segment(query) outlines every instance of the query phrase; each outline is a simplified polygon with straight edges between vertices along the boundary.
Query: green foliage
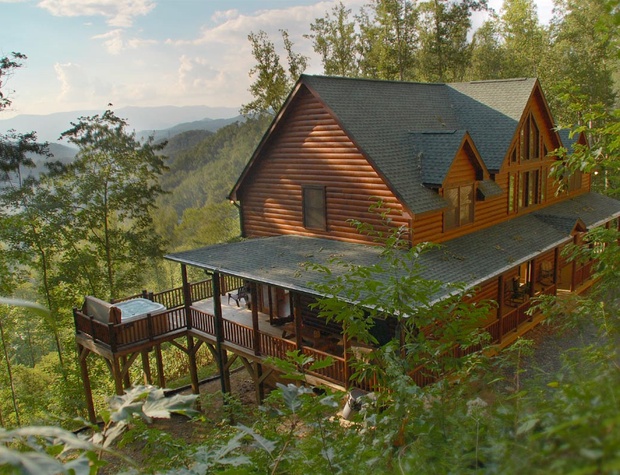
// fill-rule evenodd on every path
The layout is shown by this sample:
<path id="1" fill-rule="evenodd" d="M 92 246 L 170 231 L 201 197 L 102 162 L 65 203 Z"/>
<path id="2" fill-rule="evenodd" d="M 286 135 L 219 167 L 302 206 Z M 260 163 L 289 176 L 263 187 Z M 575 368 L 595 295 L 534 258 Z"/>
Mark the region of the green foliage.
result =
<path id="1" fill-rule="evenodd" d="M 355 30 L 355 22 L 350 19 L 352 10 L 345 7 L 343 3 L 339 2 L 322 18 L 317 18 L 310 26 L 312 33 L 305 37 L 313 40 L 313 49 L 320 54 L 325 74 L 332 75 L 353 77 L 359 74 L 358 64 L 359 60 L 357 48 L 358 34 Z"/>
<path id="2" fill-rule="evenodd" d="M 71 259 L 81 260 L 90 272 L 97 272 L 90 279 L 97 287 L 96 295 L 114 298 L 125 294 L 128 288 L 136 288 L 143 279 L 139 270 L 147 257 L 161 255 L 162 240 L 154 233 L 151 215 L 156 197 L 163 193 L 158 180 L 165 169 L 164 158 L 156 153 L 164 144 L 156 146 L 149 141 L 141 143 L 133 135 L 126 132 L 127 122 L 114 115 L 110 110 L 100 115 L 81 118 L 61 136 L 80 148 L 75 160 L 66 171 L 55 177 L 53 183 L 54 195 L 61 210 L 63 219 L 71 221 L 71 237 L 76 255 Z"/>
<path id="3" fill-rule="evenodd" d="M 6 80 L 14 71 L 22 66 L 22 61 L 27 59 L 26 55 L 18 52 L 12 52 L 11 55 L 0 57 L 0 112 L 11 105 L 11 101 L 1 89 L 6 82 Z"/>
<path id="4" fill-rule="evenodd" d="M 308 58 L 293 51 L 293 44 L 286 30 L 280 30 L 287 58 L 288 72 L 283 65 L 279 55 L 276 51 L 275 45 L 264 31 L 261 30 L 257 33 L 249 33 L 248 38 L 252 46 L 252 54 L 257 63 L 249 72 L 250 77 L 256 77 L 249 90 L 254 98 L 250 103 L 243 105 L 240 112 L 244 115 L 249 117 L 275 114 L 283 104 L 297 78 L 306 68 Z"/>

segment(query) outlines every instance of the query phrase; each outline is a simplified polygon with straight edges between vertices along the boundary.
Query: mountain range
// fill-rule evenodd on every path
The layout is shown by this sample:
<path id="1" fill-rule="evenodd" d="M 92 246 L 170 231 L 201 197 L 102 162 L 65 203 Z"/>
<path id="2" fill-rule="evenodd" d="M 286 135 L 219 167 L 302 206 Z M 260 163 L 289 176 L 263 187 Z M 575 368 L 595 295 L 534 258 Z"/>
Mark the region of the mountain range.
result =
<path id="1" fill-rule="evenodd" d="M 136 107 L 132 106 L 116 109 L 112 108 L 117 116 L 127 120 L 130 129 L 136 131 L 138 138 L 153 135 L 158 139 L 166 139 L 177 133 L 189 130 L 209 130 L 213 132 L 223 126 L 241 119 L 236 108 L 226 107 L 192 106 L 181 106 Z M 104 110 L 76 110 L 78 111 L 62 112 L 44 115 L 19 115 L 6 119 L 0 119 L 0 134 L 12 129 L 20 133 L 36 131 L 39 141 L 58 142 L 61 134 L 71 127 L 71 122 L 77 121 L 79 117 L 101 114 Z M 178 131 L 174 131 L 170 136 L 166 131 L 162 136 L 157 131 L 178 127 Z"/>

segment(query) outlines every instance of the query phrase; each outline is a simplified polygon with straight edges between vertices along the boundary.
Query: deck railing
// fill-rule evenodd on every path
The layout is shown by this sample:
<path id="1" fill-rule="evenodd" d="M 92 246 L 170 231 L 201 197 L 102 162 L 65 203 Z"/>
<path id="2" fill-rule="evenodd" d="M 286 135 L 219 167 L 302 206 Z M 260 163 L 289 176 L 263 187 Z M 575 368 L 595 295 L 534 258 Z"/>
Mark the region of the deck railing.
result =
<path id="1" fill-rule="evenodd" d="M 143 293 L 125 298 L 147 297 L 168 307 L 166 312 L 115 325 L 103 323 L 78 311 L 74 312 L 76 331 L 90 337 L 96 342 L 108 346 L 113 352 L 146 342 L 162 339 L 174 332 L 182 332 L 191 329 L 216 337 L 216 319 L 214 315 L 192 307 L 187 315 L 184 307 L 183 288 L 177 288 L 155 293 Z M 252 327 L 223 319 L 224 341 L 255 353 L 263 357 L 285 358 L 287 351 L 296 350 L 297 346 L 295 342 L 259 331 L 257 336 Z M 498 343 L 505 336 L 518 330 L 521 325 L 533 319 L 527 312 L 533 303 L 529 299 L 496 320 L 484 326 L 484 330 L 490 334 L 492 343 Z M 309 346 L 303 346 L 303 354 L 311 357 L 318 361 L 323 361 L 328 357 L 332 358 L 333 364 L 311 373 L 315 376 L 345 386 L 351 371 L 343 357 L 330 354 Z M 190 284 L 192 302 L 213 297 L 212 280 L 206 280 Z M 438 375 L 423 368 L 418 368 L 409 374 L 418 385 L 426 385 L 436 380 Z M 222 289 L 233 289 L 243 285 L 243 280 L 235 278 L 226 278 L 222 283 Z M 373 379 L 353 384 L 363 389 L 372 390 L 377 387 L 377 379 Z M 539 294 L 554 294 L 557 286 L 553 285 L 542 288 Z M 455 349 L 459 356 L 475 350 L 468 351 Z M 257 341 L 260 348 L 254 348 Z"/>
<path id="2" fill-rule="evenodd" d="M 190 319 L 189 324 L 190 328 L 194 329 L 206 334 L 214 336 L 216 335 L 215 316 L 211 314 L 201 311 L 191 306 L 190 313 Z"/>
<path id="3" fill-rule="evenodd" d="M 332 358 L 332 364 L 323 368 L 315 370 L 308 370 L 308 373 L 341 385 L 346 386 L 347 376 L 346 378 L 345 362 L 344 358 L 332 355 L 321 351 L 311 347 L 303 347 L 302 353 L 306 356 L 312 357 L 316 361 L 323 361 L 328 358 Z"/>

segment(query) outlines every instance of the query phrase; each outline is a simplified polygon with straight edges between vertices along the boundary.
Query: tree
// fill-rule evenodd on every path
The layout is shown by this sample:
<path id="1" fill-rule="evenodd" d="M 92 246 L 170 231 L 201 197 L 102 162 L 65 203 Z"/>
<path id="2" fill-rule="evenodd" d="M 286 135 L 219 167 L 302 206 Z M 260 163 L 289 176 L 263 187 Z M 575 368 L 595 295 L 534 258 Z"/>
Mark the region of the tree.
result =
<path id="1" fill-rule="evenodd" d="M 594 104 L 602 104 L 608 108 L 613 106 L 616 95 L 614 89 L 614 74 L 618 66 L 618 55 L 619 35 L 618 28 L 614 21 L 613 11 L 606 2 L 595 0 L 578 1 L 574 0 L 557 0 L 554 17 L 550 26 L 550 47 L 545 58 L 545 68 L 541 70 L 541 78 L 549 93 L 550 105 L 556 116 L 563 124 L 571 124 L 579 120 L 576 110 L 587 113 Z"/>
<path id="2" fill-rule="evenodd" d="M 127 290 L 138 286 L 144 277 L 141 272 L 147 259 L 161 254 L 162 241 L 153 230 L 151 212 L 157 197 L 163 193 L 159 183 L 159 178 L 165 169 L 164 158 L 158 153 L 166 144 L 154 145 L 152 139 L 140 144 L 134 133 L 126 133 L 127 122 L 109 110 L 100 115 L 79 118 L 61 137 L 80 148 L 74 162 L 68 166 L 66 171 L 50 178 L 50 187 L 58 214 L 58 226 L 65 230 L 68 244 L 65 255 L 66 270 L 87 278 L 101 295 L 111 299 L 126 294 Z M 84 273 L 94 273 L 94 279 Z"/>
<path id="3" fill-rule="evenodd" d="M 1 91 L 6 82 L 6 78 L 10 77 L 10 76 L 14 70 L 22 66 L 22 61 L 27 59 L 26 55 L 18 52 L 14 52 L 9 56 L 0 57 L 0 112 L 4 109 L 10 107 L 12 101 Z"/>
<path id="4" fill-rule="evenodd" d="M 416 65 L 416 55 L 418 47 L 418 34 L 417 30 L 419 14 L 419 10 L 415 3 L 408 0 L 376 0 L 368 5 L 368 10 L 363 9 L 357 17 L 360 28 L 360 40 L 359 47 L 361 58 L 359 62 L 362 76 L 391 80 L 411 80 L 417 78 Z"/>
<path id="5" fill-rule="evenodd" d="M 539 22 L 535 3 L 531 0 L 505 0 L 503 4 L 500 26 L 504 44 L 504 51 L 502 69 L 502 76 L 506 78 L 517 77 L 538 77 L 545 49 L 545 33 Z"/>
<path id="6" fill-rule="evenodd" d="M 255 76 L 255 80 L 249 89 L 254 99 L 241 107 L 241 114 L 246 116 L 275 114 L 283 104 L 294 83 L 307 67 L 307 58 L 293 51 L 293 44 L 286 30 L 280 30 L 287 58 L 288 72 L 281 63 L 280 55 L 276 51 L 275 45 L 269 38 L 266 32 L 261 30 L 257 33 L 249 33 L 248 38 L 252 46 L 252 53 L 257 63 L 249 72 L 250 77 Z"/>
<path id="7" fill-rule="evenodd" d="M 421 12 L 419 66 L 420 73 L 423 80 L 444 82 L 459 81 L 464 78 L 466 69 L 469 63 L 470 49 L 467 36 L 471 26 L 471 16 L 473 11 L 486 9 L 486 0 L 477 1 L 469 0 L 452 1 L 448 0 L 429 0 L 420 5 Z"/>
<path id="8" fill-rule="evenodd" d="M 499 18 L 495 15 L 492 19 L 485 21 L 473 36 L 471 47 L 471 58 L 467 74 L 469 80 L 483 80 L 498 79 L 504 77 L 502 67 L 503 63 L 504 51 L 500 33 Z"/>
<path id="9" fill-rule="evenodd" d="M 312 33 L 304 37 L 312 39 L 314 51 L 320 55 L 325 74 L 349 77 L 359 76 L 358 57 L 358 35 L 355 22 L 350 20 L 351 10 L 346 8 L 340 1 L 339 4 L 333 7 L 331 13 L 326 13 L 324 17 L 316 19 L 310 26 Z"/>

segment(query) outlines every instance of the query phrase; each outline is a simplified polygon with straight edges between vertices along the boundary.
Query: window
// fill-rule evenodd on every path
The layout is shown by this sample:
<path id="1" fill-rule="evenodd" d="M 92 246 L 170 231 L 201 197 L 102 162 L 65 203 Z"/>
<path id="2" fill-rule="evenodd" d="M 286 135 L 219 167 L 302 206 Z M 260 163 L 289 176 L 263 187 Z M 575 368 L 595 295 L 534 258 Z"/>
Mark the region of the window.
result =
<path id="1" fill-rule="evenodd" d="M 472 223 L 474 218 L 474 188 L 473 184 L 469 184 L 451 188 L 444 189 L 444 197 L 451 205 L 449 209 L 444 212 L 444 225 L 446 230 L 467 224 Z"/>
<path id="2" fill-rule="evenodd" d="M 522 161 L 540 158 L 540 149 L 541 143 L 539 130 L 532 114 L 529 114 L 519 132 L 519 156 Z"/>
<path id="3" fill-rule="evenodd" d="M 511 173 L 509 176 L 508 204 L 508 212 L 513 214 L 516 210 L 517 205 L 516 200 L 517 196 L 516 183 L 516 177 L 514 173 Z"/>
<path id="4" fill-rule="evenodd" d="M 578 190 L 581 188 L 582 177 L 582 173 L 580 170 L 576 170 L 571 173 L 571 174 L 568 179 L 568 192 Z"/>
<path id="5" fill-rule="evenodd" d="M 302 190 L 303 223 L 304 227 L 310 229 L 323 230 L 327 230 L 325 188 L 324 186 L 304 186 Z"/>
<path id="6" fill-rule="evenodd" d="M 520 173 L 520 188 L 519 207 L 526 207 L 540 203 L 541 199 L 540 184 L 540 170 L 536 169 Z"/>

